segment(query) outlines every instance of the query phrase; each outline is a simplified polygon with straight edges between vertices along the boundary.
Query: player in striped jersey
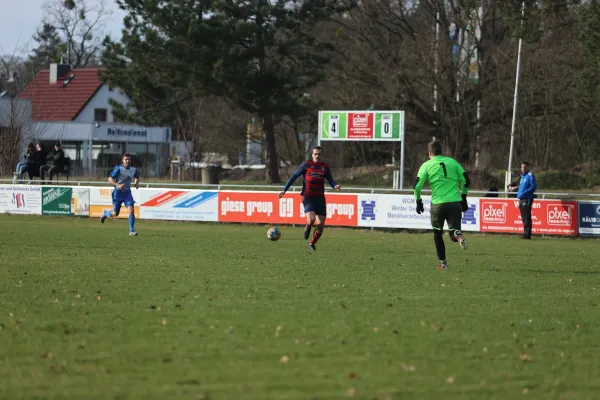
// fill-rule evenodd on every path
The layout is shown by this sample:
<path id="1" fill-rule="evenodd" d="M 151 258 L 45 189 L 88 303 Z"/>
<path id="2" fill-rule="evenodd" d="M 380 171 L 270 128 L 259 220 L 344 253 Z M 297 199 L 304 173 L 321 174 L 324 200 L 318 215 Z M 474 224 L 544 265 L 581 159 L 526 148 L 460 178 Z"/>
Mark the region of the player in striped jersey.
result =
<path id="1" fill-rule="evenodd" d="M 289 179 L 279 197 L 283 197 L 289 188 L 295 181 L 298 177 L 303 176 L 302 192 L 304 209 L 306 216 L 306 224 L 304 234 L 306 240 L 309 238 L 312 227 L 316 222 L 317 226 L 310 241 L 309 248 L 314 251 L 316 249 L 315 245 L 321 236 L 323 231 L 326 219 L 327 213 L 325 194 L 325 179 L 333 189 L 340 191 L 341 187 L 333 179 L 329 165 L 321 161 L 323 150 L 321 146 L 315 146 L 312 152 L 312 161 L 306 161 L 302 163 L 298 169 Z"/>

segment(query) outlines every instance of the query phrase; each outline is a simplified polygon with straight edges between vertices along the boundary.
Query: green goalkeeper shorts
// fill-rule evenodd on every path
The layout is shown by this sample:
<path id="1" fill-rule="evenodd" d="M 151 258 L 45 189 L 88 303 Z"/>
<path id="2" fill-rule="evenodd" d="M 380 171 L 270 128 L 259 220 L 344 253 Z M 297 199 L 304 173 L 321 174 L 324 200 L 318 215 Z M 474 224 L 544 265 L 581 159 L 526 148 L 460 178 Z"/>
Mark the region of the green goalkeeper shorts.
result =
<path id="1" fill-rule="evenodd" d="M 449 203 L 432 204 L 430 214 L 432 228 L 438 230 L 443 230 L 445 221 L 447 222 L 449 230 L 461 230 L 462 208 L 460 202 L 447 202 Z"/>

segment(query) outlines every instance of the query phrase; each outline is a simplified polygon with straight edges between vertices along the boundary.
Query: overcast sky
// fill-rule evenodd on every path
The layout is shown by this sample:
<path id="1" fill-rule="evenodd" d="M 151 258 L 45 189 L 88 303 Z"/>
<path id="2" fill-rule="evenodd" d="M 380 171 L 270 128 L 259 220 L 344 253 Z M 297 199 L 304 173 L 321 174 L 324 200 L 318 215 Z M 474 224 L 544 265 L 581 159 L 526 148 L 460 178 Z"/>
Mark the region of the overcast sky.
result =
<path id="1" fill-rule="evenodd" d="M 40 25 L 44 15 L 43 6 L 48 0 L 0 0 L 0 55 L 17 55 L 22 53 L 23 49 L 29 50 L 36 43 L 31 39 L 36 30 Z M 105 0 L 105 6 L 112 11 L 112 15 L 106 26 L 105 33 L 110 34 L 113 39 L 120 39 L 122 22 L 125 15 L 118 7 L 115 0 Z M 91 5 L 95 4 L 95 0 L 88 0 L 87 4 Z"/>

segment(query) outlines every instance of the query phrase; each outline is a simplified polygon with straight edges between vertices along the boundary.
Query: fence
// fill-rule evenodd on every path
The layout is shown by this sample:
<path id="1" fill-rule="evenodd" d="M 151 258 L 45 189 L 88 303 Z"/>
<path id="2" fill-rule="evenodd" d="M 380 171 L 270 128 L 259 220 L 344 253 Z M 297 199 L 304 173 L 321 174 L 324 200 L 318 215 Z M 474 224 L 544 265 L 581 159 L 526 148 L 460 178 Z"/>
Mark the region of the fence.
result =
<path id="1" fill-rule="evenodd" d="M 281 200 L 278 196 L 280 187 L 269 186 L 175 184 L 159 183 L 145 183 L 142 188 L 133 191 L 136 217 L 144 220 L 199 221 L 225 223 L 256 223 L 277 225 L 292 224 L 304 224 L 305 217 L 298 187 L 294 187 Z M 430 196 L 423 196 L 425 212 L 419 215 L 415 211 L 415 203 L 411 190 L 398 190 L 367 188 L 350 188 L 348 193 L 331 192 L 327 194 L 328 225 L 335 226 L 366 228 L 429 229 Z M 0 180 L 0 213 L 44 215 L 66 215 L 99 218 L 104 210 L 112 207 L 112 188 L 108 185 L 100 187 L 98 182 L 60 182 L 56 185 L 27 185 L 3 184 Z M 572 199 L 575 194 L 563 193 L 539 193 L 532 210 L 533 234 L 572 236 L 583 235 L 600 235 L 600 195 L 576 193 L 577 197 L 590 200 Z M 469 209 L 463 216 L 462 222 L 463 230 L 477 232 L 523 233 L 517 199 L 502 197 L 483 197 L 488 192 L 472 191 L 469 197 Z M 123 213 L 122 218 L 128 217 Z"/>

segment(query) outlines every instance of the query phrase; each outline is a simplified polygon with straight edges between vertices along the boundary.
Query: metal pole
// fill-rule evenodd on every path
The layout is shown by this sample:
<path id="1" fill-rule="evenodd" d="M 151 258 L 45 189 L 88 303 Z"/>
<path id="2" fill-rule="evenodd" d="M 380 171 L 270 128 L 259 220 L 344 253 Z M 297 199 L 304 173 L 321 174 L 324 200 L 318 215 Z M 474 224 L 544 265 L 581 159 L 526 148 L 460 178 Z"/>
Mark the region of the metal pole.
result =
<path id="1" fill-rule="evenodd" d="M 322 113 L 323 112 L 319 111 L 318 118 L 317 137 L 317 146 L 320 146 L 321 144 L 321 138 L 322 120 Z"/>
<path id="2" fill-rule="evenodd" d="M 520 39 L 519 37 L 518 50 L 515 85 L 514 94 L 513 113 L 512 120 L 509 156 L 508 165 L 506 176 L 506 184 L 508 185 L 512 179 L 511 174 L 512 163 L 514 142 L 514 136 L 516 120 L 517 111 L 518 95 L 518 88 L 520 73 L 520 63 L 522 47 L 522 33 Z M 525 1 L 522 4 L 522 12 L 521 14 L 522 18 L 520 26 L 522 30 L 525 14 Z"/>
<path id="3" fill-rule="evenodd" d="M 404 137 L 403 137 L 401 142 L 400 161 L 399 180 L 399 189 L 401 190 L 403 189 L 403 185 L 404 165 Z"/>
<path id="4" fill-rule="evenodd" d="M 399 176 L 399 189 L 402 190 L 403 188 L 404 163 L 404 155 L 405 135 L 406 135 L 404 127 L 405 127 L 404 112 L 403 110 L 401 113 L 400 124 L 402 125 L 400 126 L 401 132 L 401 141 L 400 158 L 399 163 L 400 161 Z"/>
<path id="5" fill-rule="evenodd" d="M 437 97 L 438 99 L 437 82 L 436 84 L 437 79 L 438 67 L 438 59 L 439 55 L 438 54 L 439 32 L 439 27 L 440 27 L 439 23 L 440 15 L 438 11 L 436 14 L 435 41 L 434 46 L 434 77 L 435 81 L 434 82 L 433 105 L 433 110 L 435 114 L 437 111 Z"/>
<path id="6" fill-rule="evenodd" d="M 477 123 L 476 125 L 477 139 L 476 146 L 475 165 L 476 170 L 479 166 L 479 150 L 480 142 L 479 144 L 480 132 L 480 128 L 481 106 L 481 100 L 477 100 L 476 119 Z"/>
<path id="7" fill-rule="evenodd" d="M 96 128 L 97 130 L 97 126 L 95 124 L 91 127 L 90 131 L 90 135 L 88 139 L 88 150 L 87 148 L 88 154 L 88 175 L 92 176 L 94 172 L 93 169 L 93 139 L 95 131 Z"/>

